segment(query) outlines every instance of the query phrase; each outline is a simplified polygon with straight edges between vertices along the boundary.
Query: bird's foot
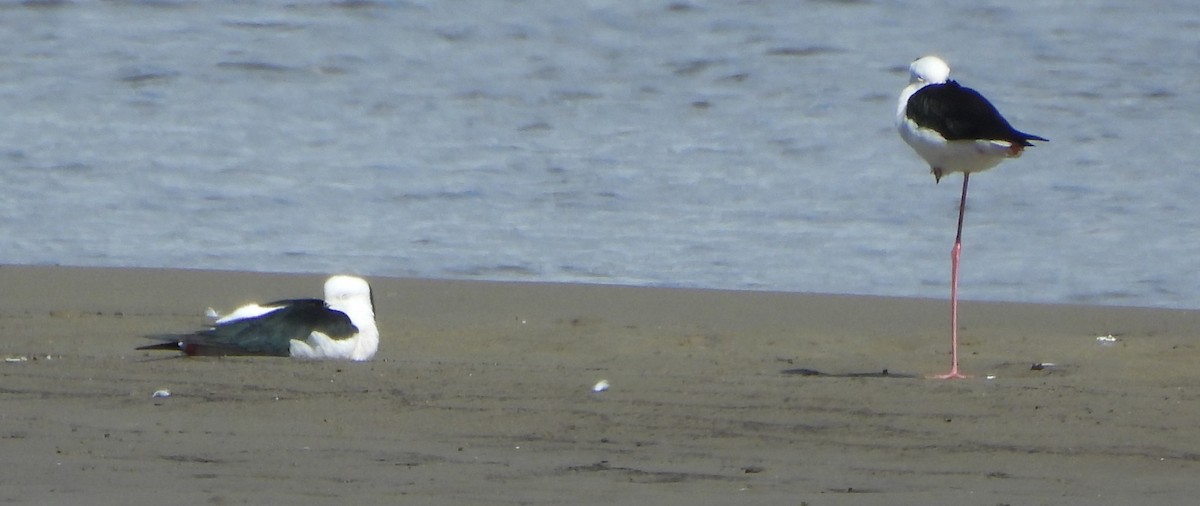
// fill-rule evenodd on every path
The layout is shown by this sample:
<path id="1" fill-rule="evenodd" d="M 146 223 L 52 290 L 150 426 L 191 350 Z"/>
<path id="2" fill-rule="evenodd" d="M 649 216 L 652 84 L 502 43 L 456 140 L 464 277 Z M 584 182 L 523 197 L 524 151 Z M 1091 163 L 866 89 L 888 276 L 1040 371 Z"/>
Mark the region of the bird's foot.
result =
<path id="1" fill-rule="evenodd" d="M 942 380 L 949 379 L 965 379 L 970 378 L 970 376 L 962 374 L 958 371 L 957 366 L 949 372 L 945 374 L 927 376 L 927 379 L 938 379 Z"/>

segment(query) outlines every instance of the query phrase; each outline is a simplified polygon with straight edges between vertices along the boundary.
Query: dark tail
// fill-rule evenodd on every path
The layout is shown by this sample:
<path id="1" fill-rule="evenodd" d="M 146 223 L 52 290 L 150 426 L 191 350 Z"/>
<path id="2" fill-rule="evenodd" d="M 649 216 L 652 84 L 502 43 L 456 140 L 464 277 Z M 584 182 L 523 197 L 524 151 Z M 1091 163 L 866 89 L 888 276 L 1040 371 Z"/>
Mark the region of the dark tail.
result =
<path id="1" fill-rule="evenodd" d="M 1049 142 L 1049 140 L 1045 138 L 1039 136 L 1018 131 L 1017 134 L 1020 136 L 1022 145 L 1025 146 L 1033 146 L 1035 145 L 1028 141 L 1036 141 Z"/>
<path id="2" fill-rule="evenodd" d="M 154 344 L 137 347 L 136 350 L 166 350 L 179 352 L 182 349 L 181 344 L 181 336 L 175 335 L 150 335 L 146 338 L 160 342 Z"/>

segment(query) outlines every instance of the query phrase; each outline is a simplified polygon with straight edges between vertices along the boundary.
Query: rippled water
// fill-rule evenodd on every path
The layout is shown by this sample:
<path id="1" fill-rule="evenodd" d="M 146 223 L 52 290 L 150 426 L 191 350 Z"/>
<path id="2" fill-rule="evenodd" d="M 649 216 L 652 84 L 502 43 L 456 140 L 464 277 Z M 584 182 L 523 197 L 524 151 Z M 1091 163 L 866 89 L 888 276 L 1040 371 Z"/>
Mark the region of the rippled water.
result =
<path id="1" fill-rule="evenodd" d="M 1181 307 L 1200 307 L 1195 264 L 1200 255 L 1200 206 L 1196 202 L 1200 91 L 1200 11 L 1190 2 L 1025 2 L 837 1 L 647 2 L 562 0 L 465 2 L 36 2 L 0 4 L 0 104 L 0 259 L 2 263 L 206 268 L 650 285 L 946 297 L 960 177 L 935 185 L 926 167 L 899 139 L 892 126 L 896 96 L 906 83 L 909 60 L 938 52 L 951 63 L 955 78 L 989 96 L 1017 127 L 1052 140 L 973 180 L 964 239 L 962 297 L 979 299 Z"/>

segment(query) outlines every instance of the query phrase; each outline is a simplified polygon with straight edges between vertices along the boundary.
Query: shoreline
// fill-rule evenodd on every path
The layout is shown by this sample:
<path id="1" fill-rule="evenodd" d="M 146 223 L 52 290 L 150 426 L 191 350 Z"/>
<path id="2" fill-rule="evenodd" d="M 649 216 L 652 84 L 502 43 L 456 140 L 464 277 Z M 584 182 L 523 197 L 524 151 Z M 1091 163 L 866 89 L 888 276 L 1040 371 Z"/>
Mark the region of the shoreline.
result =
<path id="1" fill-rule="evenodd" d="M 961 308 L 963 367 L 973 379 L 949 382 L 918 379 L 946 367 L 948 302 L 932 299 L 544 283 L 371 278 L 382 341 L 376 360 L 362 364 L 263 358 L 179 358 L 173 354 L 134 351 L 146 334 L 200 328 L 205 307 L 226 311 L 245 302 L 319 296 L 324 275 L 0 265 L 0 354 L 15 360 L 2 363 L 6 484 L 0 496 L 7 501 L 158 504 L 165 495 L 185 501 L 326 503 L 331 496 L 380 502 L 412 497 L 427 503 L 611 504 L 615 502 L 720 503 L 742 500 L 819 504 L 921 504 L 968 498 L 977 503 L 1127 504 L 1155 493 L 1155 504 L 1187 504 L 1200 463 L 1200 440 L 1193 429 L 1197 404 L 1200 310 L 963 301 Z M 803 376 L 784 372 L 802 367 L 833 375 L 890 372 L 888 377 Z M 590 391 L 601 378 L 612 384 L 604 393 Z"/>

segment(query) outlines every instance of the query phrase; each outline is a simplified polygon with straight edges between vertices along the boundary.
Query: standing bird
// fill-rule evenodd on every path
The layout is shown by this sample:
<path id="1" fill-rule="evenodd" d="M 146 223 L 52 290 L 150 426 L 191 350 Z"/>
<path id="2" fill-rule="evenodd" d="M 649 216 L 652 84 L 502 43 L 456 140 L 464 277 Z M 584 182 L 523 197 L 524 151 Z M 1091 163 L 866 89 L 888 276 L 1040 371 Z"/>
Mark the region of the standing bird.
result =
<path id="1" fill-rule="evenodd" d="M 935 56 L 925 56 L 914 61 L 910 66 L 910 83 L 900 95 L 896 121 L 900 136 L 928 163 L 937 183 L 945 175 L 954 172 L 963 172 L 963 186 L 959 209 L 957 234 L 952 252 L 951 295 L 951 369 L 947 374 L 934 376 L 939 379 L 966 378 L 959 372 L 957 342 L 957 288 L 962 229 L 969 176 L 994 167 L 1007 158 L 1019 158 L 1025 147 L 1034 146 L 1030 141 L 1049 141 L 1042 137 L 1018 131 L 1009 124 L 991 103 L 975 90 L 960 85 L 949 78 L 950 69 L 944 61 Z"/>
<path id="2" fill-rule="evenodd" d="M 379 341 L 370 289 L 366 281 L 357 277 L 339 275 L 328 278 L 324 286 L 324 300 L 312 299 L 281 300 L 261 305 L 255 304 L 246 305 L 215 321 L 211 328 L 191 333 L 149 336 L 162 343 L 141 347 L 137 349 L 178 350 L 187 355 L 260 355 L 287 356 L 304 359 L 335 359 L 359 361 L 370 360 L 376 353 Z"/>

